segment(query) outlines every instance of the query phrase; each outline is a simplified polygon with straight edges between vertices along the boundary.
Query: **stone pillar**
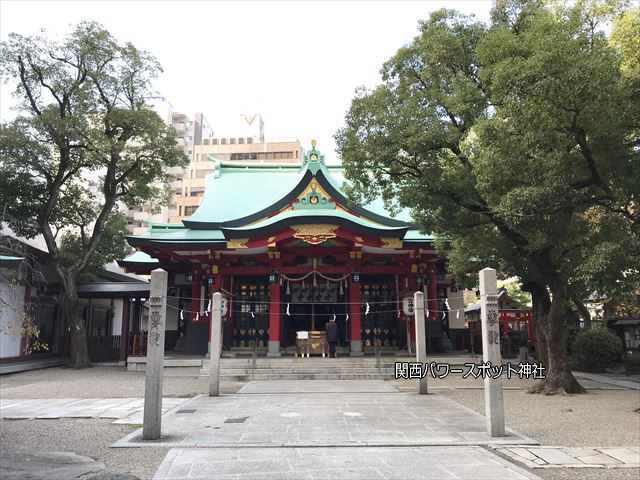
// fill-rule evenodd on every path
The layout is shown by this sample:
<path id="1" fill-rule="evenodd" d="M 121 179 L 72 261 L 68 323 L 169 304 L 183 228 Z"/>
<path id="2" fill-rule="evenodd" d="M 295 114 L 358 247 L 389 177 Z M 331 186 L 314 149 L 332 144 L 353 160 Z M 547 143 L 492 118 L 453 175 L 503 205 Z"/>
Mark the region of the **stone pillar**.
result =
<path id="1" fill-rule="evenodd" d="M 428 319 L 434 321 L 439 318 L 437 296 L 437 287 L 436 268 L 436 264 L 431 264 L 429 268 L 429 272 L 428 279 L 429 277 L 428 292 L 428 309 L 430 312 Z"/>
<path id="2" fill-rule="evenodd" d="M 498 315 L 497 290 L 497 284 L 496 269 L 486 268 L 479 272 L 480 280 L 481 308 L 481 318 L 483 357 L 483 363 L 491 362 L 491 366 L 500 366 L 502 362 L 500 348 L 500 333 Z M 504 407 L 503 398 L 502 381 L 501 377 L 495 378 L 488 376 L 484 378 L 485 405 L 487 432 L 491 437 L 500 437 L 505 436 Z"/>
<path id="3" fill-rule="evenodd" d="M 361 299 L 360 284 L 349 279 L 349 322 L 350 344 L 350 356 L 363 356 L 363 350 L 361 336 Z"/>
<path id="4" fill-rule="evenodd" d="M 161 421 L 163 376 L 165 332 L 167 296 L 167 282 L 168 276 L 166 270 L 156 269 L 151 272 L 151 283 L 149 303 L 149 316 L 145 379 L 145 392 L 143 426 L 143 440 L 158 440 L 161 435 Z"/>
<path id="5" fill-rule="evenodd" d="M 222 275 L 215 275 L 215 279 L 213 284 L 211 288 L 210 294 L 213 295 L 213 293 L 220 291 L 222 284 Z M 210 356 L 211 350 L 211 345 L 212 331 L 211 327 L 213 322 L 209 321 L 209 328 L 208 337 L 209 339 L 207 347 L 207 356 Z M 212 318 L 212 313 L 209 313 L 211 320 Z M 206 310 L 206 305 L 205 308 Z"/>
<path id="6" fill-rule="evenodd" d="M 426 367 L 427 362 L 426 343 L 425 316 L 425 301 L 423 292 L 415 292 L 414 297 L 414 317 L 415 321 L 416 349 L 416 362 L 421 364 Z M 418 394 L 428 394 L 427 381 L 427 376 L 425 375 L 418 379 Z"/>
<path id="7" fill-rule="evenodd" d="M 121 333 L 119 353 L 119 360 L 122 365 L 126 364 L 128 352 L 129 329 L 130 307 L 130 299 L 125 297 L 123 300 L 122 323 L 121 328 Z"/>
<path id="8" fill-rule="evenodd" d="M 215 292 L 212 297 L 211 326 L 211 338 L 210 373 L 209 396 L 219 396 L 219 385 L 220 381 L 219 376 L 221 348 L 221 338 L 222 296 L 220 292 Z"/>
<path id="9" fill-rule="evenodd" d="M 274 283 L 270 284 L 269 291 L 270 304 L 269 319 L 269 336 L 267 356 L 273 357 L 277 356 L 281 356 L 280 348 L 281 326 L 281 286 L 278 279 Z"/>

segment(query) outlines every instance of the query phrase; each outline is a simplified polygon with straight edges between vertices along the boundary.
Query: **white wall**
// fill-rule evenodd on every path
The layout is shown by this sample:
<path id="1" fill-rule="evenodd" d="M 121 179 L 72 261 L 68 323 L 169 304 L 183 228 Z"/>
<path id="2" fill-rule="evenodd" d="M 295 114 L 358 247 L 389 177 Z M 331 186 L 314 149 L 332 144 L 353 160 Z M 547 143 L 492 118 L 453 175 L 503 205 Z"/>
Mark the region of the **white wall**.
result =
<path id="1" fill-rule="evenodd" d="M 21 338 L 20 331 L 22 314 L 24 310 L 24 302 L 25 288 L 22 286 L 15 286 L 2 282 L 0 285 L 0 297 L 7 305 L 0 303 L 0 358 L 15 357 L 20 356 L 20 342 Z"/>
<path id="2" fill-rule="evenodd" d="M 114 311 L 112 323 L 112 335 L 121 335 L 122 331 L 122 317 L 124 305 L 123 307 L 124 300 L 120 298 L 114 300 L 114 305 L 113 303 Z"/>

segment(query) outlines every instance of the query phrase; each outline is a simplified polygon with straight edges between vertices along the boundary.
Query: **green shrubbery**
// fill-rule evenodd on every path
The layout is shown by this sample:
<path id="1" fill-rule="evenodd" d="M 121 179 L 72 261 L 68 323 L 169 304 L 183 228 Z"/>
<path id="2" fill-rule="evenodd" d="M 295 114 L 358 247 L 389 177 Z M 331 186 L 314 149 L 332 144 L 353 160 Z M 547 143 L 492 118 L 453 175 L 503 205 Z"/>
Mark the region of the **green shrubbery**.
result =
<path id="1" fill-rule="evenodd" d="M 614 333 L 610 329 L 604 328 L 596 328 L 579 332 L 572 344 L 571 365 L 573 369 L 590 372 L 603 372 L 606 368 L 611 367 L 621 362 L 622 358 L 623 347 L 622 340 Z"/>
<path id="2" fill-rule="evenodd" d="M 623 360 L 626 375 L 636 374 L 640 374 L 640 353 L 625 353 Z"/>

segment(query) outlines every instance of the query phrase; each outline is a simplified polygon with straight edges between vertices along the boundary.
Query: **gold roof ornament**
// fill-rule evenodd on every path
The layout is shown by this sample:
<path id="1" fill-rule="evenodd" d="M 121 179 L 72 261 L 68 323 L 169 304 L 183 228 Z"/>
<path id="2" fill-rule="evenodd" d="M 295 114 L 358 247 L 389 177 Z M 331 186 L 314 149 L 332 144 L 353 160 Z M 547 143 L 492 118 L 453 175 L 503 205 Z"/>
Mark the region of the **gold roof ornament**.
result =
<path id="1" fill-rule="evenodd" d="M 311 141 L 312 149 L 316 149 L 316 145 L 317 143 L 315 139 L 312 139 Z"/>

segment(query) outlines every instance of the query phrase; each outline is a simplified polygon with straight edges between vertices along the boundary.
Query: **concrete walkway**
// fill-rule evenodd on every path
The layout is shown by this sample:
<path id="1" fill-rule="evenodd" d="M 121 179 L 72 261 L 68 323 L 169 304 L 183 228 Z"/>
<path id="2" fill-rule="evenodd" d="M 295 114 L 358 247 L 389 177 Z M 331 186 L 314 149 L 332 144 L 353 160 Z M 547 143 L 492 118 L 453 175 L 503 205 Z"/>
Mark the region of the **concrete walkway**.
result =
<path id="1" fill-rule="evenodd" d="M 489 437 L 486 432 L 485 417 L 439 394 L 422 396 L 412 393 L 402 393 L 380 380 L 309 381 L 287 381 L 251 382 L 237 394 L 214 397 L 200 395 L 185 403 L 179 408 L 163 416 L 162 425 L 162 438 L 151 443 L 141 440 L 141 429 L 112 445 L 119 447 L 161 446 L 166 447 L 240 447 L 409 446 L 445 445 L 538 444 L 534 441 L 509 429 L 506 437 Z"/>
<path id="2" fill-rule="evenodd" d="M 116 419 L 113 423 L 122 424 L 142 424 L 144 399 L 140 398 L 88 398 L 84 399 L 72 398 L 66 399 L 0 399 L 0 418 L 7 419 L 46 419 L 69 418 L 99 418 Z M 162 411 L 166 413 L 187 401 L 185 398 L 163 398 Z"/>
<path id="3" fill-rule="evenodd" d="M 264 480 L 299 480 L 324 479 L 365 480 L 386 479 L 409 480 L 415 479 L 506 480 L 538 479 L 538 477 L 479 447 L 431 447 L 359 448 L 355 447 L 339 448 L 273 448 L 217 449 L 172 449 L 154 476 L 154 480 L 204 479 L 229 480 L 247 479 Z"/>
<path id="4" fill-rule="evenodd" d="M 489 444 L 536 445 L 535 441 L 509 430 L 507 437 L 493 438 L 486 435 L 485 417 L 440 395 L 420 396 L 414 393 L 403 393 L 380 380 L 333 381 L 290 381 L 249 382 L 238 394 L 215 397 L 200 395 L 163 416 L 162 439 L 153 442 L 142 441 L 140 429 L 115 443 L 112 447 L 173 447 L 153 477 L 158 480 L 197 479 L 370 479 L 534 479 L 538 477 L 481 447 Z"/>
<path id="5" fill-rule="evenodd" d="M 533 447 L 524 447 L 498 448 L 494 449 L 504 455 L 525 465 L 530 468 L 640 468 L 640 448 L 636 447 L 598 448 L 541 446 Z"/>
<path id="6" fill-rule="evenodd" d="M 622 376 L 607 374 L 603 374 L 580 372 L 574 371 L 573 373 L 576 378 L 581 379 L 585 379 L 593 381 L 626 389 L 640 390 L 640 375 Z"/>

